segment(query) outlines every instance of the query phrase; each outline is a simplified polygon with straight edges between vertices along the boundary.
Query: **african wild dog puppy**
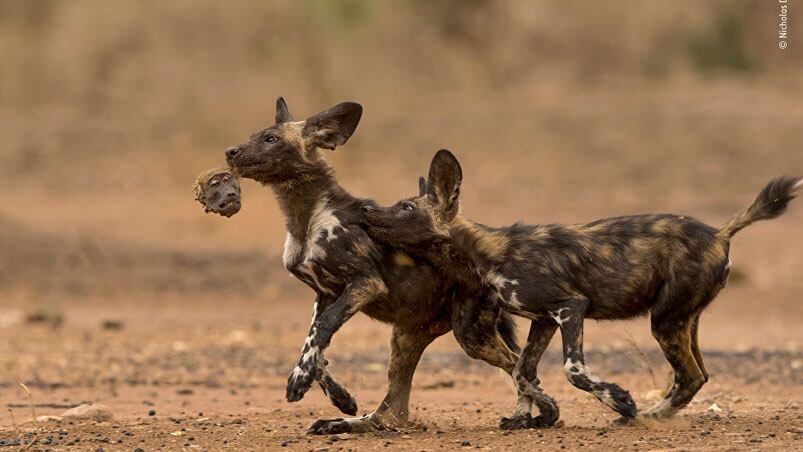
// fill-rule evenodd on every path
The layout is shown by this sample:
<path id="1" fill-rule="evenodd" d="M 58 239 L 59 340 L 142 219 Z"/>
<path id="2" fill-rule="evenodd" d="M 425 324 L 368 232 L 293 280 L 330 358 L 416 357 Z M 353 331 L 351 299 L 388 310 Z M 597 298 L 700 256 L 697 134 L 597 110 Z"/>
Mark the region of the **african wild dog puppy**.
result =
<path id="1" fill-rule="evenodd" d="M 532 319 L 528 341 L 514 374 L 519 385 L 538 385 L 535 366 L 556 329 L 561 329 L 566 374 L 572 385 L 589 392 L 627 419 L 636 416 L 636 406 L 627 391 L 594 375 L 584 362 L 582 347 L 583 319 L 626 319 L 650 312 L 652 332 L 674 370 L 674 384 L 663 400 L 641 414 L 668 417 L 689 403 L 708 378 L 698 344 L 699 315 L 725 285 L 731 264 L 728 256 L 731 236 L 755 221 L 778 217 L 803 184 L 802 178 L 780 177 L 770 182 L 749 207 L 719 229 L 711 227 L 689 217 L 669 214 L 616 217 L 579 225 L 516 225 L 496 229 L 469 221 L 460 213 L 458 197 L 463 173 L 454 155 L 443 149 L 434 156 L 422 196 L 405 200 L 388 209 L 367 205 L 363 210 L 370 237 L 425 259 L 442 269 L 446 276 L 478 293 L 492 292 L 496 301 L 508 311 Z M 502 423 L 504 427 L 517 428 L 546 423 L 525 417 L 518 414 Z"/>
<path id="2" fill-rule="evenodd" d="M 213 212 L 226 217 L 231 217 L 239 211 L 241 206 L 241 191 L 237 175 L 234 171 L 226 167 L 221 167 L 204 171 L 197 177 L 193 186 L 194 198 L 203 205 L 206 213 Z M 348 391 L 335 381 L 326 368 L 324 359 L 324 364 L 316 376 L 316 380 L 330 401 L 343 413 L 353 415 L 357 414 L 357 405 L 355 400 Z"/>
<path id="3" fill-rule="evenodd" d="M 283 260 L 288 270 L 316 291 L 313 319 L 297 365 L 288 379 L 286 398 L 291 402 L 300 400 L 324 366 L 323 351 L 341 325 L 357 312 L 362 312 L 373 318 L 393 325 L 388 375 L 389 392 L 374 412 L 362 418 L 319 420 L 310 427 L 309 433 L 361 432 L 401 423 L 407 419 L 410 389 L 414 370 L 425 348 L 437 337 L 453 329 L 457 340 L 469 355 L 511 372 L 517 360 L 514 329 L 511 317 L 486 300 L 464 300 L 448 286 L 432 267 L 415 261 L 406 254 L 377 244 L 359 226 L 361 207 L 370 201 L 353 197 L 337 183 L 333 171 L 320 154 L 320 149 L 334 149 L 348 141 L 361 117 L 362 107 L 355 103 L 342 103 L 302 121 L 294 121 L 283 99 L 278 98 L 275 125 L 254 133 L 248 142 L 225 150 L 227 161 L 241 177 L 250 178 L 270 187 L 274 192 L 285 218 L 287 232 Z"/>

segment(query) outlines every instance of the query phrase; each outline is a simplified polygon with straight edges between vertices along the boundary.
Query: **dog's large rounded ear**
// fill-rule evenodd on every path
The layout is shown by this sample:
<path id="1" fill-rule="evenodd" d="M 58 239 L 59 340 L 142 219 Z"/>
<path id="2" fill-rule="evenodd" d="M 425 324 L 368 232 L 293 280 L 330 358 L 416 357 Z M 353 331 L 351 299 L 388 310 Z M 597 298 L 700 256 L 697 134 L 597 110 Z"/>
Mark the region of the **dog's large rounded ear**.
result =
<path id="1" fill-rule="evenodd" d="M 360 104 L 352 102 L 344 102 L 334 106 L 307 119 L 303 132 L 304 137 L 314 146 L 332 150 L 346 142 L 354 132 L 361 118 L 363 108 Z"/>
<path id="2" fill-rule="evenodd" d="M 283 97 L 278 97 L 276 104 L 276 110 L 275 123 L 279 124 L 293 121 L 293 118 L 289 111 L 288 107 Z"/>
<path id="3" fill-rule="evenodd" d="M 426 179 L 422 176 L 420 176 L 418 180 L 419 184 L 419 196 L 424 197 L 427 193 L 427 183 Z"/>
<path id="4" fill-rule="evenodd" d="M 440 206 L 446 211 L 450 211 L 456 207 L 459 196 L 462 179 L 462 170 L 458 161 L 454 155 L 448 150 L 442 149 L 435 154 L 431 163 L 428 180 L 427 191 L 427 195 L 433 197 Z"/>

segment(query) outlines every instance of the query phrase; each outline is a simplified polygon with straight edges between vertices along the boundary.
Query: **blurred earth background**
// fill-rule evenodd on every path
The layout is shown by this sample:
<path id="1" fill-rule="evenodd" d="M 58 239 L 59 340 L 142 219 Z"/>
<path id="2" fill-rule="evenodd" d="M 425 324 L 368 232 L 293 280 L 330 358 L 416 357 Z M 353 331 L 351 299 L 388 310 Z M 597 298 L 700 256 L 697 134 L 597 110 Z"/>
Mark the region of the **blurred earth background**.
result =
<path id="1" fill-rule="evenodd" d="M 39 431 L 38 447 L 117 450 L 148 449 L 380 448 L 539 447 L 652 449 L 801 448 L 801 322 L 803 318 L 803 201 L 793 202 L 786 216 L 750 227 L 734 238 L 732 281 L 702 318 L 700 341 L 713 377 L 675 425 L 613 429 L 614 414 L 564 380 L 557 339 L 539 368 L 545 388 L 562 403 L 563 428 L 503 435 L 495 426 L 513 407 L 512 387 L 497 370 L 466 358 L 449 334 L 430 346 L 416 376 L 411 404 L 416 423 L 409 431 L 332 439 L 301 435 L 316 418 L 339 416 L 315 387 L 298 405 L 284 402 L 284 385 L 307 330 L 314 295 L 281 265 L 284 225 L 271 191 L 251 181 L 243 181 L 244 209 L 231 220 L 204 214 L 189 189 L 198 172 L 223 163 L 223 150 L 273 122 L 275 97 L 284 96 L 296 118 L 302 119 L 340 101 L 355 100 L 365 107 L 362 122 L 348 144 L 327 155 L 344 188 L 387 205 L 413 193 L 435 150 L 448 147 L 460 158 L 464 171 L 463 208 L 469 217 L 487 224 L 585 222 L 608 216 L 650 212 L 679 212 L 718 226 L 747 204 L 772 176 L 803 174 L 803 5 L 790 1 L 788 49 L 778 49 L 779 3 L 759 0 L 694 2 L 477 0 L 418 1 L 320 0 L 303 1 L 0 1 L 0 384 L 0 400 L 29 436 Z M 591 367 L 628 387 L 644 407 L 670 382 L 669 372 L 644 318 L 627 322 L 587 322 L 586 344 Z M 389 328 L 358 315 L 337 334 L 327 354 L 333 372 L 359 399 L 362 411 L 371 410 L 383 395 Z M 21 382 L 29 385 L 39 414 L 53 414 L 85 401 L 106 404 L 114 412 L 115 423 L 34 428 Z M 9 412 L 0 413 L 0 447 L 17 437 Z"/>

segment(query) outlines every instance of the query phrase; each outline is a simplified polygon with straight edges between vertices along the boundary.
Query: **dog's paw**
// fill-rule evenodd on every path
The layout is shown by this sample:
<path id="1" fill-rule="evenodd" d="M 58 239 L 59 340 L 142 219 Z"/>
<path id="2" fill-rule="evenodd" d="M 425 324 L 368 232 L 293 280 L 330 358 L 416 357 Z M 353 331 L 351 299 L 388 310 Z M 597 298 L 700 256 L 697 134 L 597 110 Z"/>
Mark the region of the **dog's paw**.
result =
<path id="1" fill-rule="evenodd" d="M 544 426 L 553 426 L 558 422 L 560 415 L 560 411 L 558 406 L 554 399 L 544 393 L 541 397 L 534 398 L 533 400 L 539 411 L 539 418 L 543 419 L 540 422 L 547 424 Z"/>
<path id="2" fill-rule="evenodd" d="M 618 391 L 611 391 L 611 395 L 613 399 L 613 403 L 611 403 L 611 407 L 624 418 L 635 418 L 637 413 L 637 407 L 635 402 L 632 398 L 628 391 L 619 388 Z"/>
<path id="3" fill-rule="evenodd" d="M 312 371 L 307 371 L 298 366 L 296 366 L 289 378 L 286 389 L 286 398 L 288 402 L 295 402 L 301 400 L 310 388 L 314 379 L 314 375 Z"/>
<path id="4" fill-rule="evenodd" d="M 542 416 L 538 416 L 534 417 L 529 413 L 524 416 L 520 416 L 508 418 L 501 418 L 500 421 L 499 428 L 505 430 L 530 429 L 551 427 L 555 422 Z"/>
<path id="5" fill-rule="evenodd" d="M 363 433 L 371 431 L 377 431 L 386 429 L 379 423 L 375 422 L 371 415 L 367 415 L 359 418 L 351 418 L 321 419 L 316 421 L 306 430 L 306 434 L 317 435 L 325 435 L 345 433 Z"/>
<path id="6" fill-rule="evenodd" d="M 356 415 L 358 408 L 357 403 L 353 396 L 344 388 L 335 382 L 330 378 L 326 378 L 319 382 L 324 391 L 325 394 L 336 408 L 338 408 L 341 412 L 352 416 Z"/>
<path id="7" fill-rule="evenodd" d="M 637 423 L 636 422 L 635 418 L 630 417 L 620 416 L 612 421 L 612 425 L 620 427 L 631 426 L 635 425 Z"/>

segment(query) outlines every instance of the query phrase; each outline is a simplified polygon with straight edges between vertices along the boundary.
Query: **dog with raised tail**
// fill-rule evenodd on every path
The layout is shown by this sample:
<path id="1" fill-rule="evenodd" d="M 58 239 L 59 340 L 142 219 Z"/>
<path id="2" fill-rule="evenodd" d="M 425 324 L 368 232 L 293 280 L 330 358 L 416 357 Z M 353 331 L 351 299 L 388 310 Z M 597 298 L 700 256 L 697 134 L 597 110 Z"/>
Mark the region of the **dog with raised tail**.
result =
<path id="1" fill-rule="evenodd" d="M 601 320 L 624 319 L 650 314 L 652 332 L 674 371 L 674 384 L 662 400 L 641 414 L 667 418 L 689 403 L 709 377 L 698 344 L 699 316 L 725 285 L 731 266 L 729 251 L 732 236 L 753 222 L 779 217 L 803 185 L 800 177 L 780 177 L 773 180 L 762 190 L 752 204 L 719 229 L 686 216 L 669 214 L 627 216 L 603 219 L 586 224 L 515 225 L 499 228 L 485 226 L 463 217 L 459 204 L 462 170 L 453 153 L 441 149 L 432 160 L 428 180 L 421 180 L 421 194 L 384 209 L 368 203 L 363 209 L 363 220 L 370 238 L 427 261 L 442 271 L 446 279 L 467 289 L 468 296 L 489 297 L 505 310 L 532 320 L 529 337 L 513 376 L 520 387 L 538 387 L 536 365 L 557 328 L 562 334 L 565 374 L 573 385 L 592 394 L 627 420 L 637 416 L 636 404 L 626 390 L 593 374 L 583 356 L 583 319 Z M 503 419 L 503 428 L 525 428 L 549 424 L 543 415 L 532 419 L 525 410 L 517 410 L 512 418 Z"/>

